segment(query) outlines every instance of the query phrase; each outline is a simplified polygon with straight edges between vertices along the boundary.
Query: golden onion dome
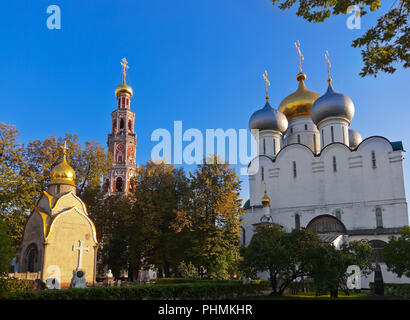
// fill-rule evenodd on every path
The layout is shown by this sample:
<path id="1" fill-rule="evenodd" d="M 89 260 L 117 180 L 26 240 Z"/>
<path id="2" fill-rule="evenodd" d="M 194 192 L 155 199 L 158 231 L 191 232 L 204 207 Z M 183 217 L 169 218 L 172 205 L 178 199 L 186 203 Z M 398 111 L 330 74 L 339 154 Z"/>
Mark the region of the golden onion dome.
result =
<path id="1" fill-rule="evenodd" d="M 74 183 L 75 176 L 75 172 L 73 168 L 67 163 L 65 154 L 64 152 L 63 161 L 61 162 L 52 169 L 50 175 L 50 185 L 55 184 L 66 184 L 70 185 L 75 186 L 75 181 Z"/>
<path id="2" fill-rule="evenodd" d="M 118 95 L 123 94 L 125 94 L 129 96 L 130 97 L 132 97 L 133 93 L 133 89 L 123 81 L 123 83 L 117 86 L 115 90 L 115 94 L 118 98 Z"/>
<path id="3" fill-rule="evenodd" d="M 270 206 L 270 199 L 268 195 L 267 196 L 266 186 L 265 184 L 265 187 L 264 194 L 261 200 L 261 202 L 263 206 L 263 207 L 267 207 Z"/>
<path id="4" fill-rule="evenodd" d="M 306 89 L 304 82 L 306 79 L 306 75 L 300 71 L 296 78 L 299 82 L 297 90 L 293 93 L 289 95 L 284 99 L 283 99 L 278 108 L 280 112 L 282 112 L 286 116 L 288 120 L 301 116 L 309 116 L 310 114 L 311 108 L 314 102 L 320 95 L 312 91 Z"/>

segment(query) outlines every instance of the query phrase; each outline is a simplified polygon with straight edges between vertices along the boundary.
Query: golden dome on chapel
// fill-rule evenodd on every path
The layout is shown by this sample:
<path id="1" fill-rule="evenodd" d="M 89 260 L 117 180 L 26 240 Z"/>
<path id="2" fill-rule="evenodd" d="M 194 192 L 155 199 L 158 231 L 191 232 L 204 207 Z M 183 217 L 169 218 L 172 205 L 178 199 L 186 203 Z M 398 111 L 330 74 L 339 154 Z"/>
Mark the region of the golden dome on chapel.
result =
<path id="1" fill-rule="evenodd" d="M 115 90 L 115 94 L 118 98 L 118 95 L 122 94 L 126 94 L 127 95 L 131 98 L 133 94 L 133 89 L 123 81 L 123 83 L 117 86 Z"/>
<path id="2" fill-rule="evenodd" d="M 50 185 L 55 184 L 66 184 L 70 185 L 75 186 L 75 172 L 73 168 L 67 163 L 66 159 L 65 148 L 64 150 L 63 161 L 61 162 L 52 169 L 50 175 Z"/>
<path id="3" fill-rule="evenodd" d="M 284 114 L 288 120 L 301 116 L 309 116 L 310 114 L 311 108 L 314 102 L 320 95 L 314 92 L 307 89 L 303 81 L 306 80 L 306 74 L 301 72 L 295 77 L 299 83 L 297 90 L 283 99 L 278 108 L 278 110 Z"/>

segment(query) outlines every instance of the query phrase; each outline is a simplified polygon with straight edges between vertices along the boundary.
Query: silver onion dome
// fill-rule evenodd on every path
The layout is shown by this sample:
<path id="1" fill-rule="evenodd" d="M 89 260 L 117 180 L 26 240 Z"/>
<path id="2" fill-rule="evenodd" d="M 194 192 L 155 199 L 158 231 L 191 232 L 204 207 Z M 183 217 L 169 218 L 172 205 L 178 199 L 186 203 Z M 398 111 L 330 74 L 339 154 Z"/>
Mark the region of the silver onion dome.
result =
<path id="1" fill-rule="evenodd" d="M 355 148 L 362 142 L 362 138 L 360 134 L 355 130 L 351 128 L 350 127 L 348 131 L 349 139 L 349 147 L 351 148 Z"/>
<path id="2" fill-rule="evenodd" d="M 354 105 L 351 99 L 347 96 L 343 94 L 335 92 L 330 82 L 328 88 L 325 94 L 321 96 L 316 100 L 312 106 L 311 111 L 311 117 L 314 123 L 317 125 L 323 120 L 327 118 L 344 118 L 350 123 L 354 115 L 355 110 Z"/>
<path id="3" fill-rule="evenodd" d="M 265 106 L 261 109 L 253 113 L 249 121 L 249 127 L 252 131 L 252 129 L 257 129 L 261 131 L 264 130 L 271 130 L 278 131 L 282 133 L 285 132 L 288 126 L 288 122 L 286 116 L 282 113 L 275 109 L 270 106 L 269 102 L 266 102 Z"/>

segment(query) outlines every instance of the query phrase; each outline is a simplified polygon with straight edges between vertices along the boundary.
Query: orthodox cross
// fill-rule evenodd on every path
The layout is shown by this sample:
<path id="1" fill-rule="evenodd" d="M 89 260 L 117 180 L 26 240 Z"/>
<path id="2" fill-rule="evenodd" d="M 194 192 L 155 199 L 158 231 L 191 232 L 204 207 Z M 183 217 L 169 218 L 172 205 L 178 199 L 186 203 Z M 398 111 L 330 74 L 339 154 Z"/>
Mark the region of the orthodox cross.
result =
<path id="1" fill-rule="evenodd" d="M 123 68 L 123 82 L 125 83 L 126 74 L 126 70 L 129 69 L 128 63 L 125 57 L 121 60 L 121 64 Z"/>
<path id="2" fill-rule="evenodd" d="M 294 43 L 298 54 L 299 64 L 299 68 L 301 73 L 302 71 L 302 62 L 304 59 L 304 57 L 300 49 L 300 43 L 298 39 L 297 42 Z"/>
<path id="3" fill-rule="evenodd" d="M 68 148 L 67 149 L 66 141 L 64 141 L 64 144 L 62 148 L 63 150 L 63 155 L 65 161 L 66 159 L 66 152 Z"/>
<path id="4" fill-rule="evenodd" d="M 89 247 L 85 247 L 84 248 L 83 243 L 80 239 L 79 241 L 79 245 L 77 248 L 74 244 L 72 247 L 72 251 L 78 250 L 79 251 L 78 258 L 78 263 L 77 270 L 81 269 L 82 267 L 82 258 L 83 252 L 84 250 L 88 252 L 89 252 L 90 248 Z"/>
<path id="5" fill-rule="evenodd" d="M 329 58 L 329 54 L 327 50 L 326 49 L 325 58 L 326 59 L 328 66 L 328 78 L 329 84 L 331 80 L 330 73 L 331 64 Z"/>
<path id="6" fill-rule="evenodd" d="M 268 93 L 268 86 L 270 86 L 270 82 L 267 77 L 268 74 L 266 70 L 265 69 L 265 74 L 264 72 L 263 77 L 266 83 L 266 100 L 268 101 L 269 98 Z"/>

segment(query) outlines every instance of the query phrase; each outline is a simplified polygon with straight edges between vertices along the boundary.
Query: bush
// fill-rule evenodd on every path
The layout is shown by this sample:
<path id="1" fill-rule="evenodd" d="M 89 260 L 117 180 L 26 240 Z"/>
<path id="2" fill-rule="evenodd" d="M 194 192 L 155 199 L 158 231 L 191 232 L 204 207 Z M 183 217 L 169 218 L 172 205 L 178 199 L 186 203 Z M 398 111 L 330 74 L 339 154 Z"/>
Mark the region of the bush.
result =
<path id="1" fill-rule="evenodd" d="M 231 299 L 249 294 L 250 295 L 255 295 L 266 289 L 270 284 L 266 281 L 253 281 L 249 284 L 243 284 L 239 281 L 206 281 L 201 282 L 174 284 L 161 284 L 141 286 L 107 287 L 93 287 L 85 289 L 52 290 L 36 291 L 17 291 L 9 294 L 8 299 L 13 300 L 126 300 L 157 299 L 171 300 L 180 299 Z"/>
<path id="2" fill-rule="evenodd" d="M 18 291 L 31 290 L 35 289 L 36 285 L 35 281 L 33 280 L 26 280 L 14 278 L 9 278 L 5 279 L 5 284 L 7 288 L 8 291 L 13 292 Z"/>
<path id="3" fill-rule="evenodd" d="M 401 284 L 385 283 L 384 285 L 385 291 L 385 295 L 388 296 L 410 299 L 410 284 Z"/>

